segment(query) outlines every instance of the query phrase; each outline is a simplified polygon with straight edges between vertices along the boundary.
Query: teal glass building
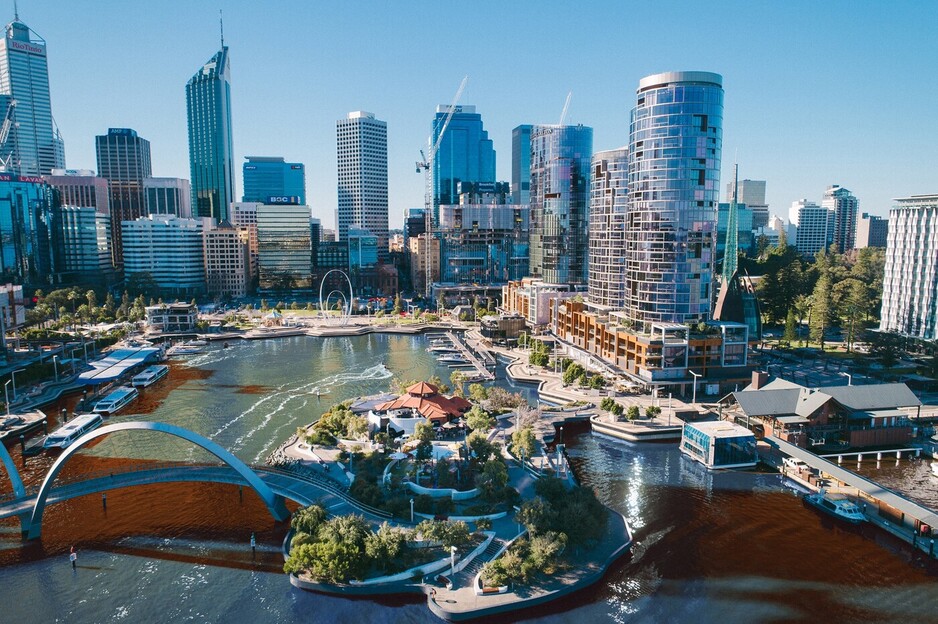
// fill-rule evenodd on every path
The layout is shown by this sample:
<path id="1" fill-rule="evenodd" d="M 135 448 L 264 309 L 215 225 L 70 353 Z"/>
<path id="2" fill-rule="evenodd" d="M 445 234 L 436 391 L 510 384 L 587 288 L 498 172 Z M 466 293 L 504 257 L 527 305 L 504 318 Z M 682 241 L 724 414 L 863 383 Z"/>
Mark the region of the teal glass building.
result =
<path id="1" fill-rule="evenodd" d="M 458 204 L 459 183 L 496 183 L 496 156 L 492 141 L 483 126 L 481 115 L 475 111 L 475 105 L 455 106 L 456 109 L 444 134 L 433 164 L 434 187 L 433 210 L 434 223 L 439 223 L 439 205 L 444 204 Z M 436 143 L 450 109 L 448 105 L 437 106 L 432 133 L 432 142 Z"/>
<path id="2" fill-rule="evenodd" d="M 270 203 L 270 198 L 285 197 L 295 198 L 294 204 L 306 205 L 305 166 L 301 163 L 287 163 L 283 157 L 269 157 L 247 156 L 243 168 L 243 183 L 244 189 L 242 201 L 247 202 Z"/>
<path id="3" fill-rule="evenodd" d="M 213 217 L 219 222 L 228 218 L 229 204 L 235 200 L 232 140 L 230 83 L 230 71 L 227 46 L 223 46 L 188 82 L 186 88 L 192 206 L 193 217 Z"/>
<path id="4" fill-rule="evenodd" d="M 54 283 L 56 271 L 53 248 L 54 214 L 60 204 L 60 195 L 56 189 L 37 176 L 19 176 L 0 172 L 0 264 L 0 277 L 4 282 L 46 287 Z"/>

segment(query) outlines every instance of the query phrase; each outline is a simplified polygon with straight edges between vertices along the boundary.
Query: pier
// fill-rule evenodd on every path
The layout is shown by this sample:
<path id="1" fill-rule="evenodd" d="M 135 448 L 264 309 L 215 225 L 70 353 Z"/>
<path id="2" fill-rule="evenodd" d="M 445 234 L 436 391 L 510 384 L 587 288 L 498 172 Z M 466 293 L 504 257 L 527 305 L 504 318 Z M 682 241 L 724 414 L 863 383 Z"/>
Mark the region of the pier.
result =
<path id="1" fill-rule="evenodd" d="M 900 449 L 896 449 L 865 451 L 854 451 L 820 455 L 820 457 L 827 458 L 837 457 L 837 464 L 843 463 L 845 457 L 857 456 L 857 461 L 862 462 L 864 456 L 876 456 L 876 461 L 880 461 L 893 455 L 896 459 L 901 459 L 904 454 L 910 457 L 919 457 L 922 450 L 921 448 L 904 448 Z"/>
<path id="2" fill-rule="evenodd" d="M 495 381 L 495 375 L 489 371 L 486 365 L 454 332 L 447 332 L 446 336 L 466 359 L 470 362 L 480 380 L 487 381 Z M 486 353 L 494 362 L 494 356 L 487 352 Z"/>

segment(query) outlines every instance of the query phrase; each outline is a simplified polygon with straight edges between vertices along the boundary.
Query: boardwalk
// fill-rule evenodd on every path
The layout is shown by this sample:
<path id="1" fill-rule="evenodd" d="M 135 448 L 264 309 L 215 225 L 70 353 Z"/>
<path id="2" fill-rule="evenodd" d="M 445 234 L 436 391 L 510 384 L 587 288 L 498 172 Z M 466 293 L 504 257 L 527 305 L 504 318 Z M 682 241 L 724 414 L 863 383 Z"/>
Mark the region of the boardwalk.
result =
<path id="1" fill-rule="evenodd" d="M 465 357 L 466 357 L 475 369 L 477 376 L 486 381 L 491 381 L 495 379 L 495 375 L 489 371 L 485 364 L 476 355 L 462 340 L 458 335 L 453 332 L 449 332 L 445 335 L 461 353 Z"/>

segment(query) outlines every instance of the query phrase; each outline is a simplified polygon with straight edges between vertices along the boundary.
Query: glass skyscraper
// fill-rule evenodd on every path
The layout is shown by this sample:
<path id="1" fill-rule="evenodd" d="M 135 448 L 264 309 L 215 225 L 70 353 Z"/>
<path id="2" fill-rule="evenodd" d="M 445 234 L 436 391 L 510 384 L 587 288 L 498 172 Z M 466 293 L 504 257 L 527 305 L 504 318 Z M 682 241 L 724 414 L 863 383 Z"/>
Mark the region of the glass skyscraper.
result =
<path id="1" fill-rule="evenodd" d="M 151 175 L 150 142 L 140 137 L 132 128 L 109 128 L 107 134 L 96 136 L 96 155 L 99 176 L 108 180 L 110 191 L 112 246 L 115 266 L 123 266 L 122 222 L 136 219 L 146 214 L 143 180 Z"/>
<path id="2" fill-rule="evenodd" d="M 512 167 L 511 192 L 514 204 L 519 205 L 529 204 L 530 198 L 531 147 L 530 146 L 532 125 L 526 124 L 515 127 L 512 131 Z"/>
<path id="3" fill-rule="evenodd" d="M 0 270 L 0 277 L 4 282 L 48 287 L 54 280 L 53 240 L 54 214 L 60 203 L 59 192 L 38 176 L 19 176 L 7 173 L 0 173 Z"/>
<path id="4" fill-rule="evenodd" d="M 709 320 L 715 253 L 715 239 L 722 143 L 723 101 L 722 77 L 716 73 L 691 71 L 662 73 L 642 78 L 637 91 L 637 105 L 631 113 L 628 193 L 629 207 L 625 238 L 628 257 L 626 268 L 625 314 L 638 331 L 649 331 L 652 323 L 694 323 Z"/>
<path id="5" fill-rule="evenodd" d="M 589 299 L 591 303 L 612 309 L 624 308 L 625 268 L 626 256 L 625 239 L 628 205 L 628 148 L 597 152 L 593 156 L 589 216 Z"/>
<path id="6" fill-rule="evenodd" d="M 268 203 L 271 197 L 292 197 L 297 198 L 295 203 L 306 204 L 305 166 L 301 163 L 286 163 L 283 157 L 269 157 L 247 156 L 243 168 L 243 178 L 244 192 L 242 198 L 242 202 L 251 202 Z"/>
<path id="7" fill-rule="evenodd" d="M 530 221 L 530 275 L 552 284 L 587 285 L 589 222 L 590 169 L 592 153 L 592 128 L 580 125 L 534 125 L 531 132 Z"/>
<path id="8" fill-rule="evenodd" d="M 229 204 L 235 200 L 232 140 L 230 83 L 230 72 L 227 46 L 223 46 L 187 83 L 186 92 L 190 162 L 190 175 L 193 215 L 199 217 L 214 217 L 218 222 L 227 219 Z"/>
<path id="9" fill-rule="evenodd" d="M 8 171 L 27 176 L 49 175 L 53 168 L 64 168 L 64 145 L 56 127 L 52 114 L 45 41 L 17 18 L 6 26 L 6 35 L 0 43 L 0 122 L 9 111 L 15 123 L 11 128 L 6 144 L 0 148 L 0 157 L 5 161 L 9 158 Z"/>
<path id="10" fill-rule="evenodd" d="M 441 142 L 433 164 L 434 195 L 433 200 L 433 214 L 434 224 L 439 222 L 439 204 L 458 204 L 459 183 L 496 183 L 496 157 L 493 144 L 483 126 L 481 115 L 475 112 L 475 105 L 457 106 Z M 432 137 L 433 145 L 437 140 L 451 107 L 447 105 L 440 105 L 437 109 L 433 124 Z"/>
<path id="11" fill-rule="evenodd" d="M 388 171 L 387 148 L 387 124 L 368 112 L 356 111 L 348 113 L 347 117 L 336 121 L 338 180 L 337 178 L 338 211 L 337 218 L 338 240 L 347 241 L 350 227 L 364 228 L 377 237 L 378 259 L 383 262 L 388 259 Z"/>

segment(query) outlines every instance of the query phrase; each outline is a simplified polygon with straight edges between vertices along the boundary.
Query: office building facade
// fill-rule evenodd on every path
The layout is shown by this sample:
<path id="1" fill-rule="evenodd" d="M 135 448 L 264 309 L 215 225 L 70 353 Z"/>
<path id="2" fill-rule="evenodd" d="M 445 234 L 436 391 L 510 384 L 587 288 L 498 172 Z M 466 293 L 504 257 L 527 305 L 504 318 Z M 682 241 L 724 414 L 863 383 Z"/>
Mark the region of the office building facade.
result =
<path id="1" fill-rule="evenodd" d="M 768 227 L 769 209 L 765 199 L 766 181 L 745 179 L 738 181 L 738 197 L 733 181 L 726 184 L 726 200 L 727 204 L 736 199 L 737 203 L 746 205 L 753 214 L 753 229 Z"/>
<path id="2" fill-rule="evenodd" d="M 51 175 L 42 176 L 46 182 L 55 188 L 59 193 L 61 205 L 93 208 L 97 211 L 106 214 L 110 214 L 110 204 L 108 180 L 95 174 L 89 170 L 76 170 L 54 169 Z"/>
<path id="3" fill-rule="evenodd" d="M 62 205 L 54 213 L 54 245 L 57 273 L 62 283 L 91 283 L 109 285 L 115 279 L 111 247 L 112 243 L 110 215 L 91 206 Z"/>
<path id="4" fill-rule="evenodd" d="M 305 166 L 301 163 L 287 163 L 283 157 L 269 157 L 247 156 L 242 168 L 244 189 L 242 201 L 251 202 L 267 203 L 271 197 L 297 197 L 296 203 L 302 205 L 306 204 L 306 191 Z"/>
<path id="5" fill-rule="evenodd" d="M 456 106 L 449 124 L 446 129 L 433 162 L 433 196 L 432 200 L 434 224 L 439 222 L 439 205 L 444 204 L 458 204 L 459 183 L 496 183 L 496 155 L 492 141 L 483 126 L 482 118 L 473 105 Z M 446 119 L 451 110 L 450 105 L 439 105 L 436 110 L 431 137 L 431 144 L 436 144 Z"/>
<path id="6" fill-rule="evenodd" d="M 625 233 L 628 210 L 628 147 L 598 152 L 593 155 L 589 215 L 589 272 L 588 289 L 590 302 L 595 305 L 621 310 L 625 306 L 626 278 L 625 268 L 626 260 Z"/>
<path id="7" fill-rule="evenodd" d="M 228 220 L 203 231 L 204 258 L 207 294 L 225 299 L 244 297 L 250 292 L 254 273 L 253 260 L 250 247 L 252 234 L 247 226 L 235 227 Z"/>
<path id="8" fill-rule="evenodd" d="M 531 142 L 531 134 L 533 126 L 529 124 L 525 124 L 515 127 L 512 131 L 512 168 L 511 191 L 514 204 L 528 205 L 530 201 Z"/>
<path id="9" fill-rule="evenodd" d="M 379 260 L 385 262 L 388 256 L 388 196 L 387 129 L 386 122 L 376 119 L 374 114 L 362 111 L 349 112 L 345 119 L 336 120 L 338 171 L 338 241 L 347 240 L 349 229 L 353 227 L 364 228 L 377 237 Z"/>
<path id="10" fill-rule="evenodd" d="M 311 287 L 311 244 L 310 209 L 308 205 L 286 204 L 261 204 L 257 206 L 256 221 L 258 244 L 258 267 L 259 289 L 267 291 L 286 291 L 296 289 L 307 289 Z"/>
<path id="11" fill-rule="evenodd" d="M 13 121 L 6 144 L 0 148 L 0 159 L 5 163 L 7 172 L 24 176 L 50 175 L 53 169 L 65 168 L 64 143 L 55 124 L 52 112 L 47 57 L 46 42 L 16 17 L 5 29 L 6 35 L 0 43 L 0 121 L 8 117 Z"/>
<path id="12" fill-rule="evenodd" d="M 850 191 L 838 185 L 832 185 L 826 189 L 821 206 L 833 212 L 833 229 L 830 237 L 831 243 L 837 246 L 838 251 L 842 253 L 855 247 L 855 241 L 858 207 L 859 201 Z"/>
<path id="13" fill-rule="evenodd" d="M 927 340 L 935 340 L 938 336 L 938 193 L 897 199 L 896 204 L 890 211 L 884 274 L 880 330 L 894 332 Z"/>
<path id="14" fill-rule="evenodd" d="M 56 265 L 53 252 L 54 212 L 60 205 L 58 191 L 38 176 L 19 176 L 7 173 L 0 173 L 0 271 L 0 281 L 47 288 L 56 281 Z"/>
<path id="15" fill-rule="evenodd" d="M 857 227 L 855 243 L 855 248 L 874 247 L 885 248 L 887 244 L 889 225 L 888 218 L 863 213 L 857 222 Z"/>
<path id="16" fill-rule="evenodd" d="M 188 180 L 180 178 L 158 177 L 148 177 L 143 180 L 145 214 L 168 214 L 187 219 L 192 217 L 191 200 L 191 188 Z"/>
<path id="17" fill-rule="evenodd" d="M 143 186 L 143 180 L 151 175 L 150 141 L 138 136 L 135 130 L 127 128 L 109 128 L 108 134 L 96 136 L 96 156 L 99 176 L 108 180 L 110 192 L 110 211 L 112 222 L 112 249 L 114 264 L 120 268 L 122 264 L 123 250 L 121 225 L 123 221 L 134 220 L 146 214 Z"/>
<path id="18" fill-rule="evenodd" d="M 228 218 L 229 203 L 235 201 L 233 152 L 232 143 L 230 69 L 227 45 L 223 47 L 187 82 L 186 92 L 190 168 L 191 200 L 193 214 L 197 217 L 214 217 L 218 223 Z"/>
<path id="19" fill-rule="evenodd" d="M 124 276 L 127 281 L 150 276 L 164 297 L 188 298 L 205 294 L 205 280 L 203 231 L 211 225 L 211 219 L 184 219 L 169 215 L 150 215 L 122 222 L 122 238 L 124 245 Z"/>
<path id="20" fill-rule="evenodd" d="M 589 224 L 590 170 L 592 151 L 592 128 L 584 126 L 534 125 L 531 132 L 530 225 L 530 245 L 529 276 L 551 283 L 587 286 L 588 281 L 588 246 Z"/>
<path id="21" fill-rule="evenodd" d="M 811 257 L 821 250 L 825 250 L 831 245 L 833 238 L 835 215 L 833 210 L 819 205 L 806 199 L 801 199 L 792 203 L 789 212 L 789 221 L 795 228 L 795 237 L 794 244 L 801 255 Z M 791 239 L 788 244 L 792 244 Z"/>

